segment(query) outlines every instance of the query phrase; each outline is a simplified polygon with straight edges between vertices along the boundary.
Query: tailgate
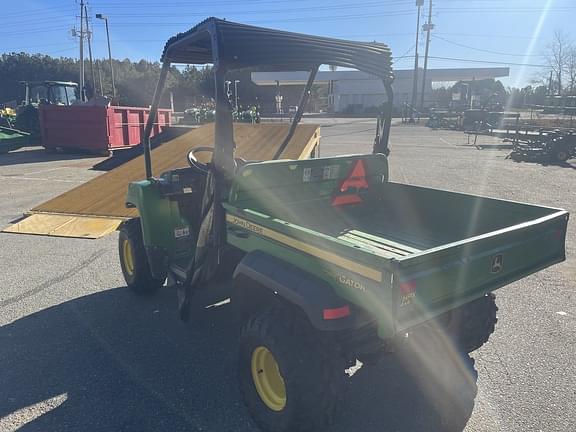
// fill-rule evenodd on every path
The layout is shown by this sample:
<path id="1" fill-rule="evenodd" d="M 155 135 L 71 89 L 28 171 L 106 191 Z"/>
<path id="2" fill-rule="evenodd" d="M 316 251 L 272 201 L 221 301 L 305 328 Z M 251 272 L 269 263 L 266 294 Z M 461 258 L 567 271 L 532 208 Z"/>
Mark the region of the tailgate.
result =
<path id="1" fill-rule="evenodd" d="M 549 266 L 565 260 L 565 241 L 568 213 L 563 210 L 550 215 L 528 222 L 429 250 L 397 260 L 394 276 L 394 290 L 396 297 L 396 316 L 397 330 L 403 330 L 428 320 L 448 310 L 459 306 L 487 293 Z"/>

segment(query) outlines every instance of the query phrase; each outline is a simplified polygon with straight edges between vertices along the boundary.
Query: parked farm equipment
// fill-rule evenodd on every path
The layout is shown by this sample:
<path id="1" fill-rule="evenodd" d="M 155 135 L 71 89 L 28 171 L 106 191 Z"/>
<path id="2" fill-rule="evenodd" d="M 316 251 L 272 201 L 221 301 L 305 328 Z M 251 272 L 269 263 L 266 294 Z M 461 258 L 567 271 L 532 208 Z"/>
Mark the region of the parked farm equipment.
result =
<path id="1" fill-rule="evenodd" d="M 509 156 L 512 160 L 519 161 L 536 161 L 556 163 L 563 163 L 573 158 L 576 158 L 576 131 L 572 129 L 541 129 L 536 133 L 520 135 L 514 142 L 512 151 Z"/>
<path id="2" fill-rule="evenodd" d="M 462 116 L 461 112 L 446 110 L 431 109 L 430 112 L 428 122 L 427 120 L 426 126 L 434 129 L 439 129 L 460 130 L 461 128 Z"/>
<path id="3" fill-rule="evenodd" d="M 77 84 L 72 82 L 53 81 L 47 80 L 45 81 L 22 81 L 25 96 L 22 102 L 15 110 L 15 115 L 11 112 L 7 115 L 2 116 L 7 119 L 0 132 L 0 153 L 5 153 L 25 146 L 36 145 L 40 145 L 41 133 L 40 128 L 39 111 L 40 107 L 49 105 L 68 106 L 75 102 L 79 97 Z"/>

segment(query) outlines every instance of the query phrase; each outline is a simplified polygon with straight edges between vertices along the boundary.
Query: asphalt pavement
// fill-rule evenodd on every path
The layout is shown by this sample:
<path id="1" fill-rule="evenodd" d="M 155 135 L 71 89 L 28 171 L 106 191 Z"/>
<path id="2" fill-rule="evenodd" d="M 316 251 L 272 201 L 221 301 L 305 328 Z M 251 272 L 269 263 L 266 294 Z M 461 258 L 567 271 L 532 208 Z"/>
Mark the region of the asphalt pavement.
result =
<path id="1" fill-rule="evenodd" d="M 126 289 L 118 262 L 116 233 L 99 240 L 68 239 L 0 233 L 0 431 L 257 431 L 240 399 L 236 381 L 236 344 L 239 324 L 229 304 L 207 308 L 227 296 L 226 286 L 215 286 L 195 298 L 193 317 L 189 323 L 177 321 L 175 293 L 166 288 L 153 298 L 137 298 Z M 576 224 L 571 220 L 567 240 L 567 261 L 498 290 L 499 321 L 490 342 L 473 354 L 479 375 L 478 393 L 464 431 L 576 431 Z M 563 166 L 514 162 L 505 158 L 508 150 L 477 150 L 461 132 L 434 131 L 421 126 L 395 125 L 391 134 L 390 174 L 393 181 L 564 208 L 576 213 L 576 160 Z M 347 405 L 333 431 L 432 431 L 438 429 L 425 397 L 419 393 L 403 361 L 393 355 L 376 366 L 362 368 L 353 376 Z M 5 226 L 31 208 L 101 173 L 90 168 L 103 159 L 76 155 L 45 154 L 41 149 L 30 148 L 0 156 L 0 225 Z M 305 119 L 322 124 L 321 156 L 370 152 L 376 123 L 372 119 Z"/>

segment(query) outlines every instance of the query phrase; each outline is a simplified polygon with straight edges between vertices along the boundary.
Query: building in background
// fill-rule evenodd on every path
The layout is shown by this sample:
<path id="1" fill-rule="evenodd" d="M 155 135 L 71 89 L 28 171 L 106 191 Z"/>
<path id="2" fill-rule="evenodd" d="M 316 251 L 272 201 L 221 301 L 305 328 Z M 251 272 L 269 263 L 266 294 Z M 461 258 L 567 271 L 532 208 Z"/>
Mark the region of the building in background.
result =
<path id="1" fill-rule="evenodd" d="M 339 113 L 361 113 L 379 106 L 385 99 L 384 86 L 380 80 L 363 72 L 351 70 L 319 71 L 314 83 L 328 86 L 328 103 L 329 111 Z M 509 76 L 509 68 L 505 67 L 493 68 L 432 69 L 427 70 L 424 100 L 424 107 L 434 106 L 435 102 L 432 98 L 432 89 L 444 82 L 450 85 L 460 81 L 470 81 L 504 77 Z M 277 86 L 281 88 L 285 86 L 305 85 L 308 77 L 308 72 L 253 72 L 250 77 L 255 84 L 265 86 Z M 396 70 L 393 84 L 394 94 L 394 106 L 399 107 L 411 100 L 413 70 Z"/>

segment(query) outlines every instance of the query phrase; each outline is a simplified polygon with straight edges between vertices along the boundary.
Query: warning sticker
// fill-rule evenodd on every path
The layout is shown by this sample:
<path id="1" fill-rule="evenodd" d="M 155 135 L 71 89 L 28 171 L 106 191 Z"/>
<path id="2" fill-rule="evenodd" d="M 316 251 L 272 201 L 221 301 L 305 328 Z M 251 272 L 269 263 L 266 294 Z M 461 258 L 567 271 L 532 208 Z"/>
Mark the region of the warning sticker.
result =
<path id="1" fill-rule="evenodd" d="M 328 166 L 309 168 L 304 168 L 303 173 L 303 182 L 305 183 L 321 181 L 326 180 L 333 180 L 339 178 L 339 173 L 340 165 L 328 165 Z"/>
<path id="2" fill-rule="evenodd" d="M 323 167 L 323 180 L 330 180 L 337 179 L 339 176 L 339 172 L 340 166 L 338 165 L 331 165 Z"/>

